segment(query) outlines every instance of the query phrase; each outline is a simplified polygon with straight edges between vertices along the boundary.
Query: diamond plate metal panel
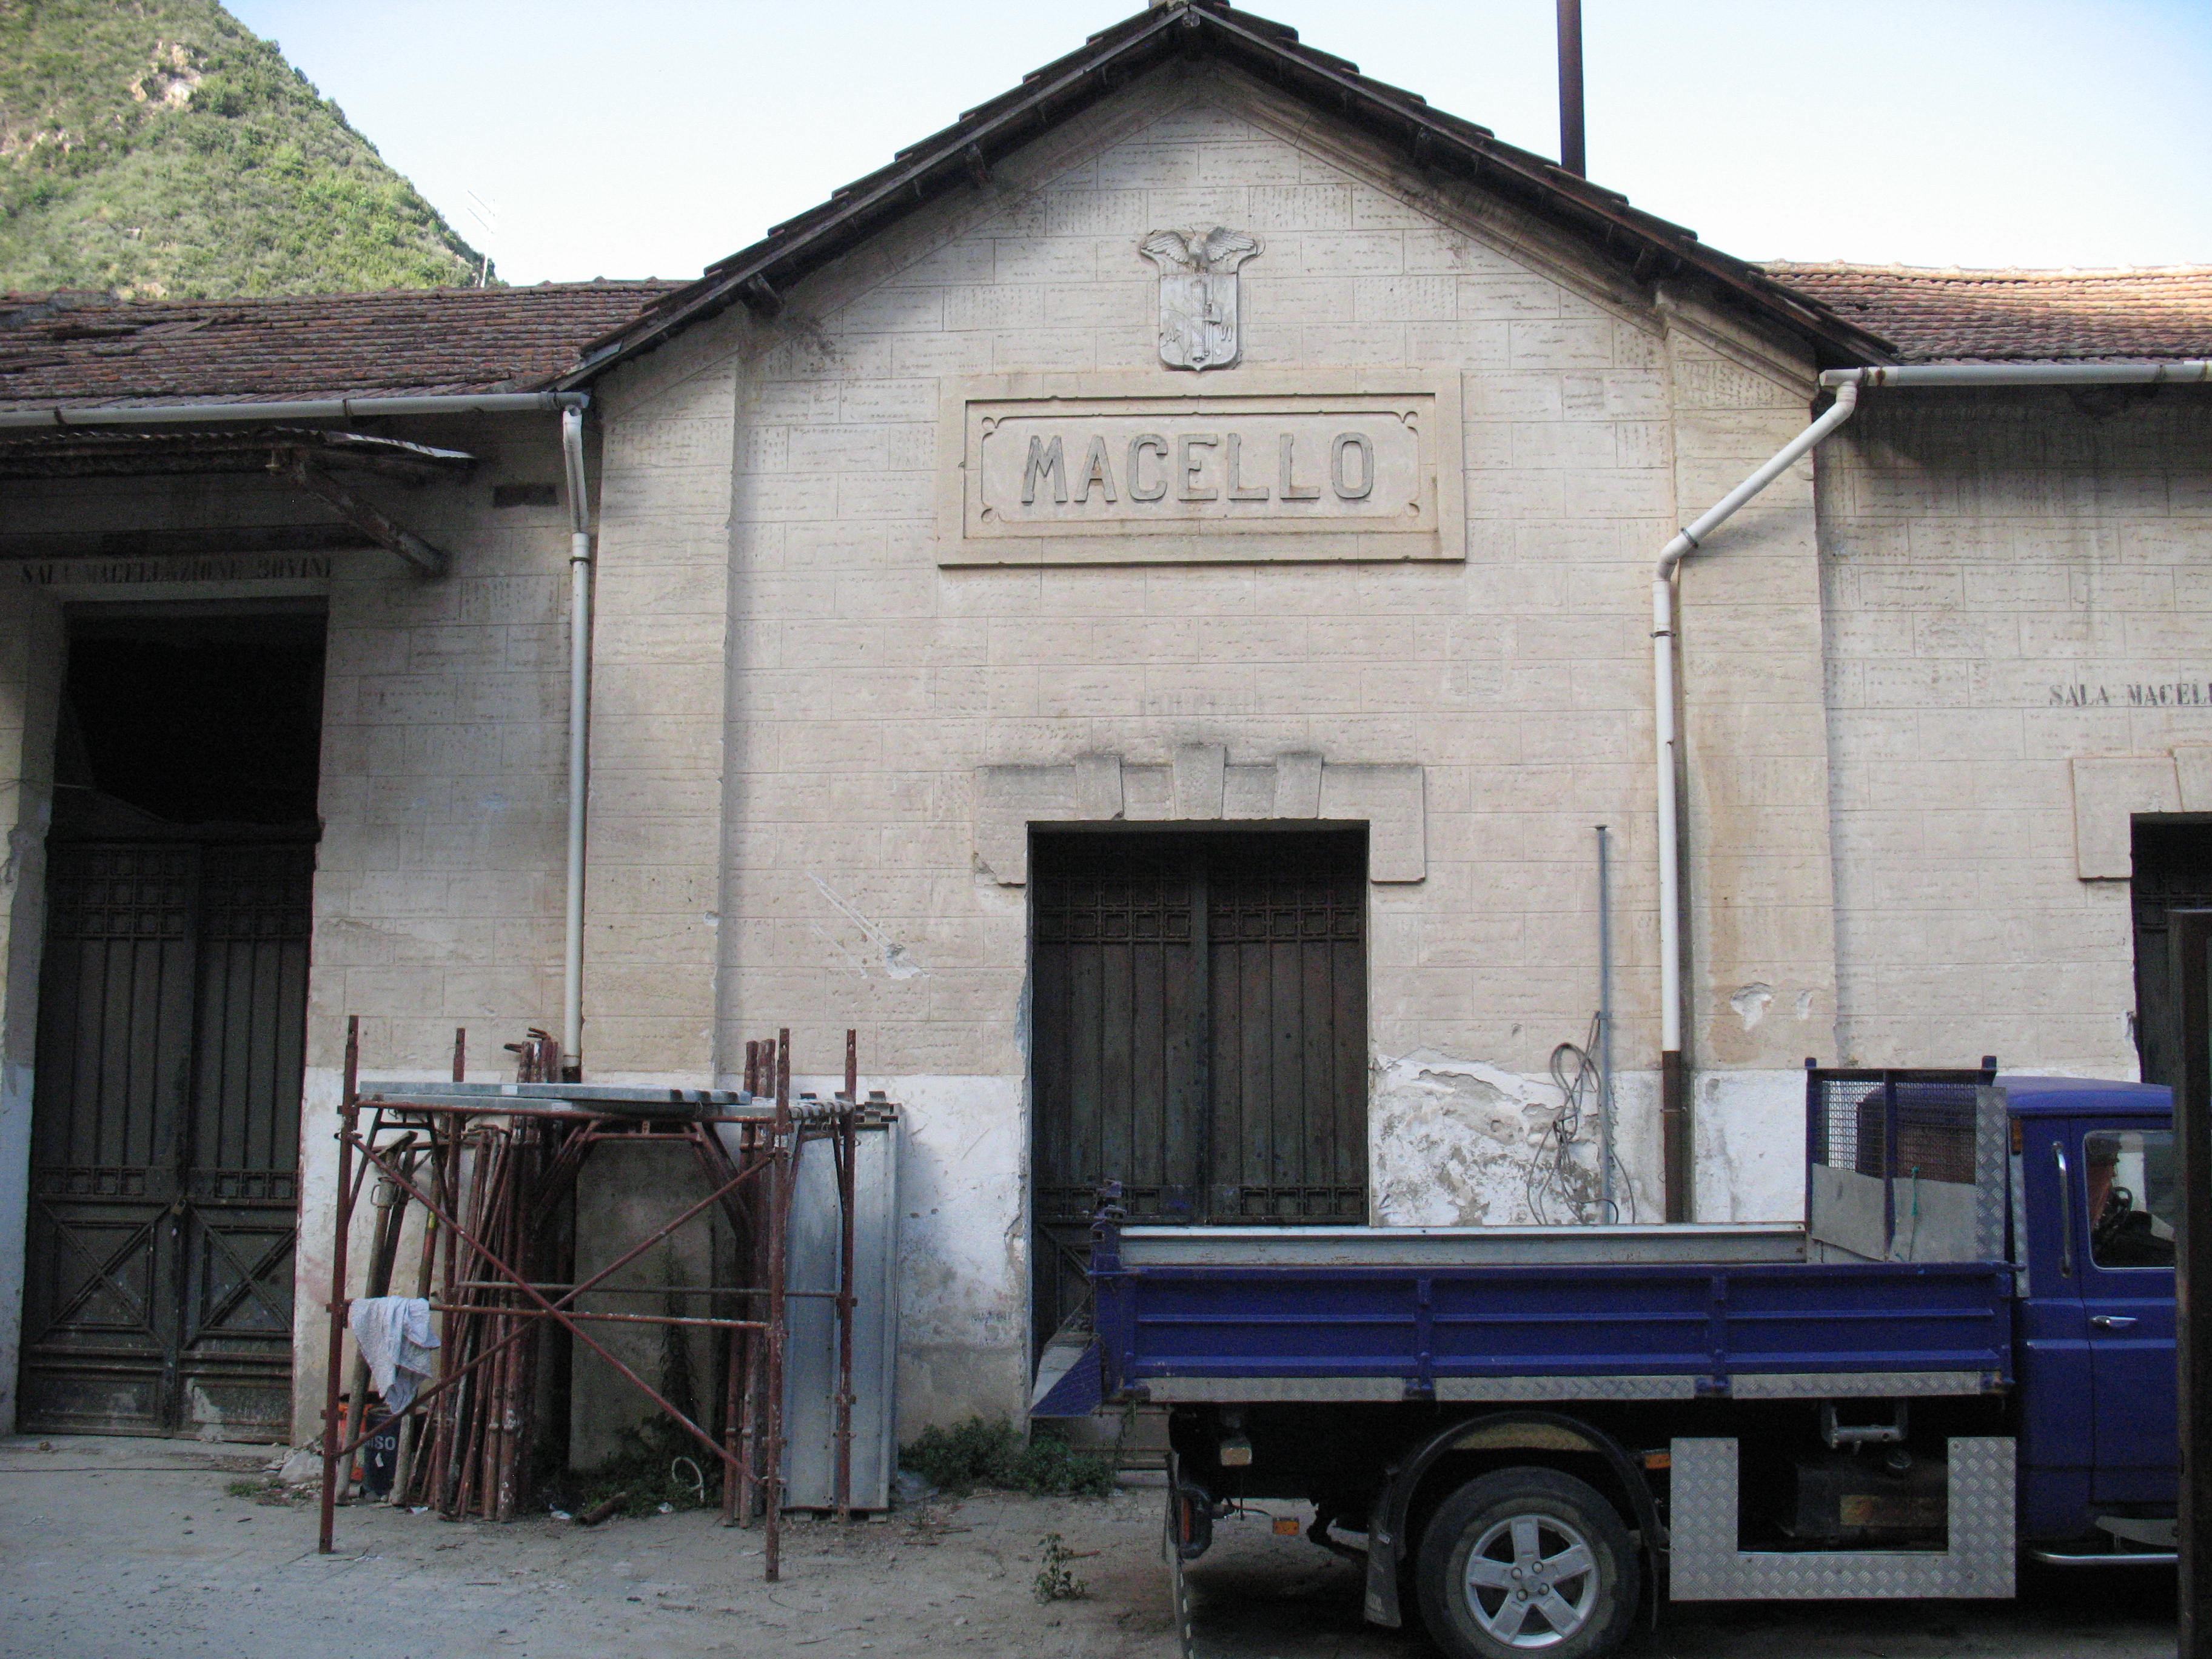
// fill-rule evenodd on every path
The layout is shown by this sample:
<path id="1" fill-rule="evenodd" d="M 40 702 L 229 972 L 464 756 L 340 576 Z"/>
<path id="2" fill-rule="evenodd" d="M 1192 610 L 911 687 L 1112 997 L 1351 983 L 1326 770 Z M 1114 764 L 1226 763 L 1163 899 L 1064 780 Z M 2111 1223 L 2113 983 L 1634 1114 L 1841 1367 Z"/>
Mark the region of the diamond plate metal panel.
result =
<path id="1" fill-rule="evenodd" d="M 1996 1373 L 1978 1371 L 1736 1374 L 1730 1378 L 1729 1393 L 1736 1399 L 1837 1399 L 1972 1395 L 1996 1391 L 2002 1385 Z"/>
<path id="2" fill-rule="evenodd" d="M 1945 1551 L 1746 1552 L 1738 1548 L 1738 1455 L 1735 1439 L 1678 1439 L 1672 1442 L 1670 1598 L 1676 1601 L 2009 1597 L 2014 1584 L 2014 1443 L 2008 1437 L 1955 1437 L 1948 1447 L 1949 1546 Z"/>
<path id="3" fill-rule="evenodd" d="M 2006 1203 L 2008 1194 L 2007 1165 L 2008 1156 L 2008 1103 L 2005 1091 L 1995 1086 L 1982 1086 L 1976 1089 L 1975 1232 L 1978 1259 L 1984 1261 L 2005 1261 Z"/>
<path id="4" fill-rule="evenodd" d="M 1213 1403 L 1375 1401 L 1399 1401 L 1407 1397 L 1408 1380 L 1396 1377 L 1139 1377 L 1133 1379 L 1153 1403 Z"/>
<path id="5" fill-rule="evenodd" d="M 1688 1376 L 1551 1376 L 1516 1377 L 1437 1378 L 1433 1385 L 1438 1401 L 1684 1400 L 1696 1398 L 1697 1378 Z"/>

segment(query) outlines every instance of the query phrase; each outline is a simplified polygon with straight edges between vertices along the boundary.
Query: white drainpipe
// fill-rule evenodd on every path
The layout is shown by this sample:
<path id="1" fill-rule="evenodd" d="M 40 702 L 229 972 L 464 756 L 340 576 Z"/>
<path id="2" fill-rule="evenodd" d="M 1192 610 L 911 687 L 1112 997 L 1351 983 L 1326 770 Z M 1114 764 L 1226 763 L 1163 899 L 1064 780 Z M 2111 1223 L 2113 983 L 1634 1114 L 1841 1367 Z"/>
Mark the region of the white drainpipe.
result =
<path id="1" fill-rule="evenodd" d="M 1852 416 L 1863 387 L 1992 387 L 2212 382 L 2212 360 L 2123 364 L 1930 364 L 1832 370 L 1822 373 L 1820 384 L 1835 392 L 1834 404 L 1711 508 L 1680 532 L 1662 550 L 1652 584 L 1661 951 L 1662 1111 L 1667 1173 L 1667 1220 L 1692 1220 L 1686 1085 L 1683 1067 L 1682 915 L 1675 664 L 1676 578 L 1681 562 L 1734 514 Z"/>
<path id="2" fill-rule="evenodd" d="M 546 412 L 579 409 L 590 401 L 588 394 L 579 392 L 529 392 L 333 398 L 265 402 L 236 401 L 78 406 L 58 404 L 0 410 L 0 428 L 100 428 L 227 422 L 264 422 L 313 419 L 346 420 L 374 416 L 442 416 L 486 413 Z"/>
<path id="3" fill-rule="evenodd" d="M 570 650 L 565 899 L 561 1040 L 565 1046 L 564 1066 L 577 1068 L 580 1079 L 586 817 L 588 791 L 592 549 L 584 459 L 582 410 L 571 406 L 562 410 L 562 436 L 572 526 L 569 562 L 571 580 Z"/>

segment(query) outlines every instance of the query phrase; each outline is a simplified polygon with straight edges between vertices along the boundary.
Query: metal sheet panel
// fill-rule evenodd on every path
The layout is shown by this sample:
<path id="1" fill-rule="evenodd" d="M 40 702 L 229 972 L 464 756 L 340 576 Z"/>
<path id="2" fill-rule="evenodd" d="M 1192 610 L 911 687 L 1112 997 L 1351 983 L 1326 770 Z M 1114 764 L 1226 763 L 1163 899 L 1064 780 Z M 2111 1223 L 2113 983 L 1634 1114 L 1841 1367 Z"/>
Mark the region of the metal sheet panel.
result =
<path id="1" fill-rule="evenodd" d="M 888 1509 L 896 1470 L 899 1121 L 895 1109 L 861 1123 L 855 1172 L 855 1308 L 851 1501 L 854 1508 L 876 1512 Z M 835 1505 L 835 1401 L 838 1376 L 838 1335 L 834 1302 L 829 1297 L 799 1297 L 789 1301 L 785 1396 L 787 1507 L 825 1510 Z M 815 1142 L 802 1154 L 788 1236 L 793 1290 L 836 1291 L 840 1245 L 835 1164 L 828 1142 Z"/>
<path id="2" fill-rule="evenodd" d="M 1869 1262 L 1885 1260 L 1887 1253 L 1887 1185 L 1880 1177 L 1863 1174 L 1855 1170 L 1818 1164 L 1808 1166 L 1808 1238 Z"/>
<path id="3" fill-rule="evenodd" d="M 2008 1103 L 2005 1091 L 2001 1086 L 1984 1085 L 1976 1090 L 1975 1252 L 1978 1260 L 1997 1262 L 2009 1259 L 2006 1247 L 2009 1163 Z"/>
<path id="4" fill-rule="evenodd" d="M 1212 1403 L 1399 1401 L 1408 1397 L 1409 1380 L 1399 1377 L 1217 1377 L 1181 1376 L 1145 1380 L 1146 1391 L 1152 1402 L 1164 1404 Z"/>
<path id="5" fill-rule="evenodd" d="M 1200 1376 L 1230 1379 L 1407 1378 L 1419 1387 L 1449 1379 L 1654 1376 L 1704 1378 L 1720 1387 L 1751 1376 L 2009 1372 L 2009 1271 L 1998 1264 L 1511 1265 L 1432 1269 L 1390 1264 L 1357 1267 L 1138 1266 L 1122 1261 L 1101 1288 L 1100 1327 L 1113 1376 L 1122 1386 Z"/>
<path id="6" fill-rule="evenodd" d="M 1832 1400 L 1960 1395 L 2001 1391 L 2004 1380 L 1995 1371 L 1926 1371 L 1741 1374 L 1731 1379 L 1730 1395 L 1736 1399 L 1813 1399 Z"/>
<path id="7" fill-rule="evenodd" d="M 1696 1398 L 1698 1378 L 1687 1376 L 1537 1376 L 1479 1378 L 1437 1378 L 1434 1394 L 1439 1401 L 1494 1401 L 1661 1400 L 1687 1400 Z"/>
<path id="8" fill-rule="evenodd" d="M 1531 1264 L 1753 1263 L 1795 1262 L 1803 1258 L 1803 1231 L 1794 1224 L 1727 1224 L 1665 1226 L 1315 1227 L 1125 1227 L 1121 1231 L 1122 1261 L 1130 1267 L 1480 1267 Z"/>
<path id="9" fill-rule="evenodd" d="M 2008 1437 L 1954 1437 L 1948 1447 L 1949 1541 L 1943 1551 L 1747 1552 L 1739 1548 L 1737 1441 L 1731 1439 L 1677 1439 L 1672 1442 L 1670 1596 L 1674 1601 L 1946 1598 L 2009 1598 L 2014 1586 L 2014 1442 Z"/>

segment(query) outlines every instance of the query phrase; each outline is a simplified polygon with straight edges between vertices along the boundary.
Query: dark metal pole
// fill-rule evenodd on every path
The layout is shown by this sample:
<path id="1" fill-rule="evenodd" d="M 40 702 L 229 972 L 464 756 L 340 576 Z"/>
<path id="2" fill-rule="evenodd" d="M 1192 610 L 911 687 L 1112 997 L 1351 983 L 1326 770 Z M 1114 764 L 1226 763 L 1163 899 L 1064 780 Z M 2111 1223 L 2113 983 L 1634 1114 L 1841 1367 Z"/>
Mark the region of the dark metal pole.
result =
<path id="1" fill-rule="evenodd" d="M 837 1296 L 838 1378 L 835 1401 L 835 1454 L 834 1499 L 839 1521 L 851 1520 L 852 1426 L 856 1251 L 855 1214 L 857 1146 L 857 1031 L 847 1031 L 844 1090 L 837 1116 L 835 1146 L 840 1221 L 839 1281 Z"/>
<path id="2" fill-rule="evenodd" d="M 763 1551 L 764 1577 L 771 1583 L 780 1579 L 781 1516 L 783 1501 L 783 1397 L 787 1331 L 787 1233 L 797 1143 L 790 1113 L 790 1031 L 779 1030 L 775 1050 L 775 1098 L 769 1181 L 769 1328 L 766 1334 L 764 1467 L 760 1474 L 765 1505 Z"/>
<path id="3" fill-rule="evenodd" d="M 343 1446 L 346 1437 L 338 1425 L 339 1377 L 348 1304 L 345 1297 L 348 1239 L 352 1217 L 351 1152 L 357 1127 L 358 1016 L 349 1017 L 343 1064 L 337 1179 L 336 1191 L 337 1212 L 329 1299 L 323 1443 L 324 1465 L 319 1498 L 319 1553 L 331 1553 L 334 1548 L 334 1513 Z"/>
<path id="4" fill-rule="evenodd" d="M 2212 910 L 2172 911 L 2170 946 L 2178 1066 L 2173 1091 L 2173 1114 L 2181 1201 L 2176 1282 L 2179 1474 L 2178 1659 L 2212 1659 L 2212 1552 L 2204 1548 L 2212 1524 Z"/>
<path id="5" fill-rule="evenodd" d="M 1581 0 L 1557 0 L 1561 167 L 1577 176 L 1586 176 Z"/>

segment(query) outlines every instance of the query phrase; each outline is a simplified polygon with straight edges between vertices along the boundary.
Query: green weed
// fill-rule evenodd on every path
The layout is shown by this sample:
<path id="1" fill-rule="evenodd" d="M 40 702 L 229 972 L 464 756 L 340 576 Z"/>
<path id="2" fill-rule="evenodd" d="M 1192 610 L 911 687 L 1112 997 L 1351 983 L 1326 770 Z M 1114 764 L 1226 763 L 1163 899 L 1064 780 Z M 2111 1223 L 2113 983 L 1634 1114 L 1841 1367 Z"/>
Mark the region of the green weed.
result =
<path id="1" fill-rule="evenodd" d="M 1057 1430 L 1038 1425 L 1026 1442 L 1013 1424 L 975 1418 L 951 1428 L 932 1427 L 900 1451 L 900 1465 L 942 1491 L 963 1495 L 981 1486 L 1037 1496 L 1105 1496 L 1115 1489 L 1114 1462 L 1105 1455 L 1074 1449 Z"/>
<path id="2" fill-rule="evenodd" d="M 1066 1564 L 1097 1552 L 1078 1553 L 1068 1549 L 1060 1534 L 1051 1532 L 1040 1538 L 1041 1566 L 1033 1581 L 1033 1592 L 1040 1603 L 1085 1599 L 1091 1594 L 1086 1582 L 1072 1575 Z"/>

